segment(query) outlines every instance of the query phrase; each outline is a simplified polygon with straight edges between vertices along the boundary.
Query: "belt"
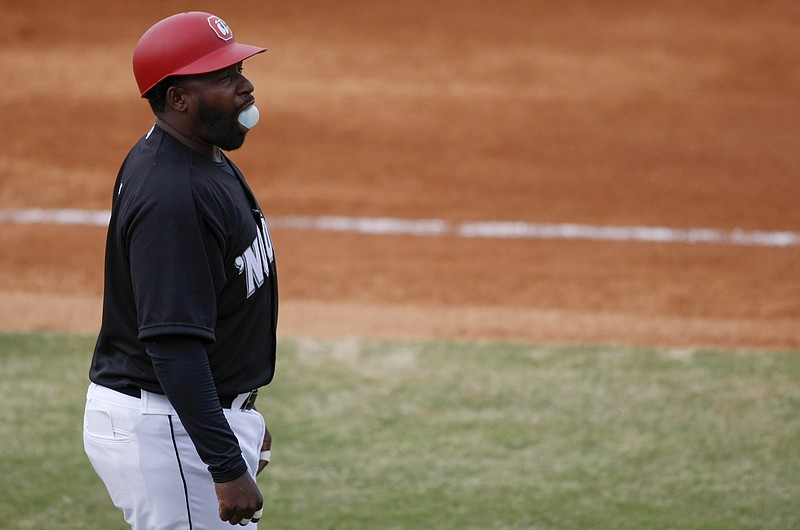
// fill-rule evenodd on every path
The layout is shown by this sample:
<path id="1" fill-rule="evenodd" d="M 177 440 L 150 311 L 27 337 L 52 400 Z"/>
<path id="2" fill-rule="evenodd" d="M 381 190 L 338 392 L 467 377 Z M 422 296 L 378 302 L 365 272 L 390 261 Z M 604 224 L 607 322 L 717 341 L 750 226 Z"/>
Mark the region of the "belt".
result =
<path id="1" fill-rule="evenodd" d="M 254 408 L 256 399 L 258 394 L 258 389 L 254 389 L 249 392 L 239 407 L 239 410 L 251 410 Z M 232 409 L 235 401 L 244 394 L 235 394 L 233 395 L 219 395 L 219 400 L 223 409 Z M 121 387 L 119 388 L 114 388 L 116 391 L 135 398 L 141 398 L 141 389 L 137 387 Z"/>

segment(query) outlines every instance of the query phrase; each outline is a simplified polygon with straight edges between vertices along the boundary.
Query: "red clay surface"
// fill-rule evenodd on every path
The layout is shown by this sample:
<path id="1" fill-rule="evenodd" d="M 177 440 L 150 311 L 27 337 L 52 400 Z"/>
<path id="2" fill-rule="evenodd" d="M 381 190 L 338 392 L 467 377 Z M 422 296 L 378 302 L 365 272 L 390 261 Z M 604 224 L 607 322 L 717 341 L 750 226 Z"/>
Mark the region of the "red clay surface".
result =
<path id="1" fill-rule="evenodd" d="M 794 1 L 734 2 L 598 2 L 441 1 L 241 2 L 224 6 L 210 2 L 53 2 L 40 0 L 6 6 L 0 43 L 2 172 L 0 208 L 109 208 L 113 178 L 127 150 L 153 123 L 148 106 L 138 98 L 129 61 L 140 34 L 163 16 L 190 9 L 210 10 L 227 21 L 240 41 L 267 46 L 269 51 L 244 63 L 263 116 L 242 150 L 232 153 L 270 215 L 388 216 L 411 219 L 496 220 L 604 225 L 800 231 L 800 103 L 800 4 Z M 645 243 L 465 239 L 454 237 L 376 236 L 273 229 L 282 293 L 281 336 L 493 339 L 542 342 L 595 342 L 682 347 L 800 349 L 800 247 L 777 248 Z M 0 224 L 0 330 L 98 330 L 101 305 L 104 228 Z"/>

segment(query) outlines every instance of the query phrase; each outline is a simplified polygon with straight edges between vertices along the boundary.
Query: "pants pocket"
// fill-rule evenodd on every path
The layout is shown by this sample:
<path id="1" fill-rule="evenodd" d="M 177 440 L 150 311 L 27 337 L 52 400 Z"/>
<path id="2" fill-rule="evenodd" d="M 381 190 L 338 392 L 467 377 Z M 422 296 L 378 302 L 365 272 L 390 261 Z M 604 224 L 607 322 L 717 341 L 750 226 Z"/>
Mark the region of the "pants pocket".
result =
<path id="1" fill-rule="evenodd" d="M 112 416 L 110 412 L 106 410 L 86 410 L 84 420 L 84 429 L 86 436 L 92 439 L 103 442 L 125 442 L 131 439 L 130 433 L 122 429 L 115 428 Z"/>

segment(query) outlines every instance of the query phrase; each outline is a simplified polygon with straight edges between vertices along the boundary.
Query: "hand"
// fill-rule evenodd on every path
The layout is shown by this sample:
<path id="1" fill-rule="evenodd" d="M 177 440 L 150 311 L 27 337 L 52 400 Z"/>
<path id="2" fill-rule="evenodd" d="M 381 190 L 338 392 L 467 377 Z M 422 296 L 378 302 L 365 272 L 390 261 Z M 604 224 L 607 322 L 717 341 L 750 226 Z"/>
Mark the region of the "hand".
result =
<path id="1" fill-rule="evenodd" d="M 263 507 L 263 498 L 254 479 L 247 472 L 237 479 L 227 482 L 214 484 L 219 504 L 219 515 L 221 520 L 227 521 L 232 525 L 238 524 L 244 519 L 250 520 L 255 513 Z"/>
<path id="2" fill-rule="evenodd" d="M 261 451 L 271 451 L 271 442 L 272 440 L 271 435 L 265 425 L 265 433 L 263 443 L 262 441 Z M 260 459 L 258 466 L 257 475 L 261 473 L 265 467 L 269 464 L 269 460 Z"/>

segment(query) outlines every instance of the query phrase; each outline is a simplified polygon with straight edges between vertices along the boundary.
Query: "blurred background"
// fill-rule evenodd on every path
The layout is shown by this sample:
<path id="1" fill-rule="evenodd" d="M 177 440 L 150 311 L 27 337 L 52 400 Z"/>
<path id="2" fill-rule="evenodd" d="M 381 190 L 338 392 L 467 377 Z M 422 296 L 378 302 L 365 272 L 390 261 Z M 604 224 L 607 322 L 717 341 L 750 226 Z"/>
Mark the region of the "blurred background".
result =
<path id="1" fill-rule="evenodd" d="M 800 117 L 800 4 L 793 1 L 565 1 L 418 1 L 196 2 L 151 0 L 127 2 L 35 1 L 3 2 L 4 28 L 0 38 L 2 176 L 0 180 L 0 210 L 109 210 L 113 179 L 126 152 L 154 122 L 148 106 L 137 94 L 130 59 L 140 34 L 161 18 L 186 10 L 207 10 L 225 19 L 239 41 L 269 48 L 244 64 L 263 118 L 241 150 L 232 154 L 272 219 L 282 290 L 281 332 L 284 336 L 495 339 L 516 341 L 595 342 L 677 346 L 700 345 L 753 348 L 800 347 L 800 248 L 796 246 L 514 238 L 464 238 L 453 232 L 429 236 L 301 229 L 279 222 L 289 216 L 437 220 L 454 225 L 472 220 L 605 226 L 800 232 L 800 136 L 796 133 Z M 102 226 L 0 222 L 0 329 L 98 330 L 105 232 Z"/>

